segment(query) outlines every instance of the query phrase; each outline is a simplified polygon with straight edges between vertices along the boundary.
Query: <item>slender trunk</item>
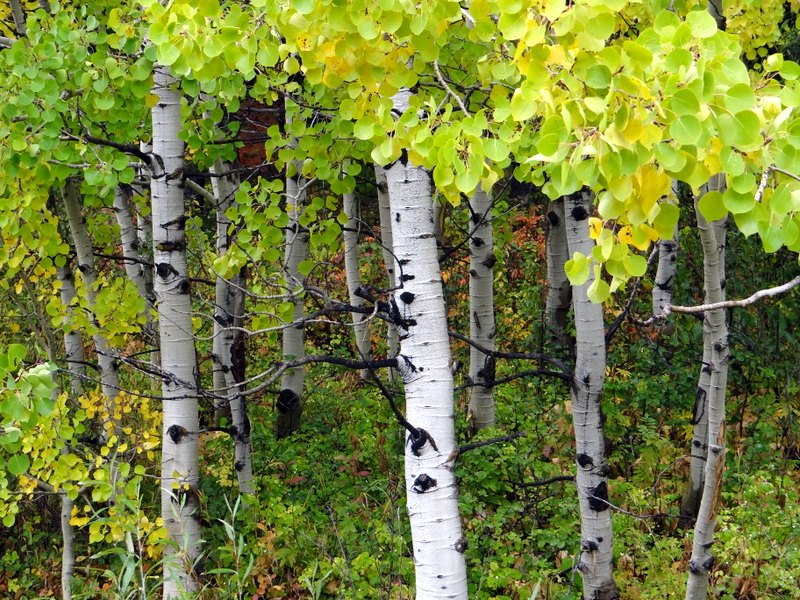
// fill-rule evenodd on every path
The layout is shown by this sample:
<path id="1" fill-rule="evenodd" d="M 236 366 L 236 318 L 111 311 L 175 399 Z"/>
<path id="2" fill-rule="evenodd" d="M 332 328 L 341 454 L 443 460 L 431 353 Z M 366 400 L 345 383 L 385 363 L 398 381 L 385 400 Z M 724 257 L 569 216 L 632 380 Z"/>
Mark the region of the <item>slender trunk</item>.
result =
<path id="1" fill-rule="evenodd" d="M 716 514 L 718 510 L 725 462 L 725 428 L 726 394 L 729 352 L 728 331 L 724 309 L 705 312 L 703 324 L 704 360 L 708 348 L 708 361 L 701 366 L 708 379 L 704 410 L 706 446 L 702 494 L 696 519 L 692 553 L 690 560 L 686 596 L 687 600 L 705 600 L 707 592 L 709 574 L 714 564 L 714 556 L 712 552 Z M 696 208 L 704 256 L 705 302 L 716 302 L 724 300 L 725 220 L 708 223 Z M 717 181 L 712 180 L 708 190 L 722 187 L 721 176 L 717 176 Z M 692 455 L 700 453 L 693 440 Z"/>
<path id="2" fill-rule="evenodd" d="M 494 341 L 496 332 L 493 296 L 493 268 L 495 261 L 493 244 L 492 209 L 492 199 L 479 188 L 470 199 L 470 207 L 472 227 L 470 238 L 470 278 L 469 282 L 470 304 L 470 338 L 487 349 L 494 350 Z M 494 358 L 483 354 L 476 348 L 470 345 L 470 359 L 469 376 L 473 385 L 470 389 L 469 413 L 471 417 L 473 430 L 495 426 L 495 404 L 493 390 L 495 367 Z"/>
<path id="3" fill-rule="evenodd" d="M 577 567 L 583 578 L 584 598 L 594 600 L 608 600 L 619 598 L 619 591 L 613 577 L 613 556 L 611 510 L 608 502 L 607 467 L 601 402 L 606 366 L 606 349 L 604 335 L 603 309 L 601 304 L 592 303 L 587 296 L 587 290 L 594 280 L 593 275 L 582 285 L 573 287 L 573 305 L 576 333 L 576 360 L 574 378 L 570 388 L 577 457 L 576 481 L 581 517 L 581 555 Z M 592 193 L 584 189 L 566 197 L 565 205 L 566 219 L 566 234 L 570 253 L 579 252 L 590 256 L 594 243 L 589 234 L 588 219 L 591 213 Z"/>
<path id="4" fill-rule="evenodd" d="M 117 222 L 120 229 L 120 236 L 122 255 L 126 258 L 123 262 L 127 276 L 135 285 L 140 295 L 151 305 L 152 299 L 152 286 L 148 287 L 146 275 L 146 270 L 140 255 L 139 227 L 135 224 L 133 216 L 134 212 L 130 195 L 130 188 L 125 189 L 118 187 L 115 191 L 114 202 L 113 206 Z"/>
<path id="5" fill-rule="evenodd" d="M 547 258 L 547 275 L 546 322 L 551 341 L 560 349 L 571 349 L 574 343 L 567 331 L 568 315 L 572 300 L 572 290 L 565 271 L 565 264 L 569 258 L 566 236 L 564 204 L 564 198 L 558 198 L 550 203 L 548 207 L 547 220 L 546 252 Z"/>
<path id="6" fill-rule="evenodd" d="M 358 243 L 361 226 L 361 221 L 357 214 L 355 196 L 352 192 L 344 195 L 343 202 L 343 211 L 347 218 L 343 234 L 345 250 L 344 260 L 350 305 L 361 307 L 365 305 L 364 300 L 356 294 L 361 284 L 359 265 Z M 353 313 L 353 323 L 356 347 L 361 359 L 366 360 L 371 360 L 371 342 L 368 315 Z M 361 379 L 367 379 L 369 375 L 369 370 L 361 370 Z"/>
<path id="7" fill-rule="evenodd" d="M 76 179 L 72 178 L 65 183 L 63 191 L 63 201 L 68 223 L 74 246 L 80 274 L 85 288 L 90 310 L 95 310 L 97 291 L 96 286 L 97 274 L 91 241 L 82 212 L 82 198 L 80 194 L 80 185 Z M 97 357 L 97 369 L 100 379 L 102 392 L 104 397 L 105 418 L 101 430 L 104 441 L 122 439 L 121 422 L 121 414 L 116 403 L 120 388 L 117 362 L 99 323 L 96 323 L 97 331 L 92 337 Z M 119 474 L 115 452 L 109 452 L 107 465 L 112 494 L 112 502 L 116 503 L 117 487 L 119 483 Z"/>
<path id="8" fill-rule="evenodd" d="M 299 264 L 306 258 L 309 235 L 307 230 L 299 223 L 306 197 L 306 182 L 300 171 L 302 164 L 294 161 L 289 167 L 292 172 L 286 177 L 286 187 L 289 221 L 286 231 L 286 246 L 283 273 L 287 288 L 290 293 L 289 300 L 294 304 L 293 321 L 297 323 L 302 319 L 304 312 L 303 276 L 299 269 Z M 280 438 L 288 436 L 299 427 L 303 406 L 304 366 L 285 370 L 281 382 L 281 392 L 278 402 L 278 416 L 276 422 L 276 436 Z M 286 359 L 301 359 L 304 355 L 304 325 L 295 324 L 283 329 L 282 356 Z"/>
<path id="9" fill-rule="evenodd" d="M 62 600 L 72 600 L 72 578 L 74 573 L 76 556 L 75 549 L 75 533 L 71 520 L 74 503 L 64 491 L 60 489 L 59 494 L 61 501 L 60 521 L 62 537 L 62 555 L 61 576 Z M 70 391 L 73 396 L 77 396 L 81 389 L 81 375 L 85 372 L 83 343 L 78 330 L 71 329 L 64 332 L 65 357 L 67 364 L 67 368 L 71 375 L 70 380 Z M 67 314 L 67 320 L 72 311 L 71 302 L 76 296 L 73 272 L 68 266 L 57 268 L 57 278 L 61 284 L 60 291 L 61 302 Z M 59 451 L 63 454 L 67 454 L 70 450 L 66 446 Z M 55 359 L 51 355 L 50 360 Z"/>
<path id="10" fill-rule="evenodd" d="M 167 68 L 157 66 L 154 71 L 153 93 L 159 98 L 152 110 L 153 166 L 151 185 L 154 260 L 156 269 L 155 288 L 159 317 L 163 413 L 161 487 L 162 515 L 171 543 L 164 547 L 164 577 L 163 596 L 165 600 L 174 600 L 199 589 L 195 574 L 201 541 L 198 487 L 198 441 L 197 370 L 191 315 L 191 302 L 184 226 L 186 216 L 183 191 L 179 177 L 171 176 L 184 168 L 184 146 L 179 136 L 181 129 L 181 97 Z"/>
<path id="11" fill-rule="evenodd" d="M 244 335 L 241 329 L 244 320 L 246 271 L 243 269 L 228 280 L 218 275 L 216 279 L 213 352 L 214 374 L 214 387 L 225 400 L 217 400 L 215 407 L 215 417 L 218 423 L 223 419 L 229 418 L 231 435 L 234 445 L 234 460 L 239 490 L 243 494 L 253 494 L 252 447 L 250 433 L 250 426 L 245 399 L 240 393 L 240 385 L 245 379 Z M 218 176 L 211 179 L 216 201 L 217 229 L 216 243 L 218 255 L 222 256 L 228 252 L 230 245 L 230 228 L 232 223 L 227 214 L 229 208 L 234 205 L 238 183 L 226 176 L 219 176 L 230 170 L 230 166 L 217 158 L 210 171 Z"/>
<path id="12" fill-rule="evenodd" d="M 375 165 L 375 173 L 379 210 L 382 252 L 387 275 L 389 288 L 393 290 L 396 286 L 396 262 L 393 252 L 392 216 L 389 202 L 388 189 L 384 167 Z M 399 344 L 396 326 L 392 323 L 387 323 L 387 333 L 388 357 L 398 356 Z M 389 371 L 389 380 L 393 382 L 397 379 L 397 371 L 392 367 Z"/>
<path id="13" fill-rule="evenodd" d="M 703 341 L 703 352 L 692 420 L 693 430 L 690 463 L 689 478 L 681 503 L 681 514 L 688 522 L 693 522 L 699 513 L 705 483 L 706 461 L 709 439 L 709 395 L 711 391 L 713 371 L 712 364 L 716 335 L 707 331 L 709 319 L 708 315 L 704 318 Z M 714 303 L 724 301 L 726 297 L 725 290 L 725 258 L 724 254 L 725 242 L 726 219 L 709 223 L 699 220 L 703 217 L 698 213 L 698 223 L 704 255 L 704 303 Z M 711 191 L 724 191 L 724 182 L 721 176 L 716 176 L 703 186 L 701 195 Z"/>
<path id="14" fill-rule="evenodd" d="M 677 268 L 677 255 L 678 249 L 677 230 L 672 239 L 665 239 L 658 242 L 659 261 L 658 262 L 652 295 L 652 307 L 654 316 L 660 316 L 664 314 L 665 308 L 669 306 L 672 302 L 674 280 Z"/>
<path id="15" fill-rule="evenodd" d="M 95 287 L 97 273 L 94 260 L 93 249 L 81 208 L 82 203 L 80 194 L 79 183 L 73 179 L 69 179 L 65 185 L 63 193 L 64 205 L 78 263 L 78 270 L 81 274 L 91 310 L 96 302 L 97 291 Z M 106 399 L 106 409 L 108 417 L 111 422 L 113 431 L 107 431 L 107 434 L 117 434 L 117 424 L 115 423 L 116 401 L 118 394 L 119 384 L 116 361 L 105 337 L 102 333 L 98 333 L 92 337 L 96 348 L 98 366 L 103 394 Z"/>
<path id="16" fill-rule="evenodd" d="M 407 420 L 413 427 L 425 429 L 417 439 L 409 439 L 406 445 L 405 468 L 407 492 L 407 507 L 410 519 L 416 575 L 416 600 L 467 598 L 466 564 L 463 553 L 465 548 L 457 502 L 457 484 L 454 474 L 455 444 L 452 373 L 450 369 L 450 347 L 433 218 L 433 203 L 428 171 L 412 166 L 407 160 L 397 160 L 386 172 L 393 221 L 394 253 L 400 267 L 401 288 L 395 294 L 396 322 L 401 342 L 399 365 L 405 386 Z M 394 110 L 401 113 L 408 107 L 410 92 L 406 88 L 393 97 Z"/>

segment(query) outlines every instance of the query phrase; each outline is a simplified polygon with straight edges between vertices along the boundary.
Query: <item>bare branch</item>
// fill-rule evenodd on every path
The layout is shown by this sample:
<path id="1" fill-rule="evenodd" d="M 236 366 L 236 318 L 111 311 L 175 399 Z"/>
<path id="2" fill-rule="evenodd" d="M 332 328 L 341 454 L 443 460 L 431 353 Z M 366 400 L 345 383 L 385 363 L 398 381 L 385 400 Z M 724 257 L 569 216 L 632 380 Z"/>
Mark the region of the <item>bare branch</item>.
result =
<path id="1" fill-rule="evenodd" d="M 527 434 L 527 432 L 524 431 L 515 433 L 468 444 L 458 448 L 458 456 L 462 455 L 466 452 L 474 449 L 493 444 L 512 440 L 523 436 Z"/>
<path id="2" fill-rule="evenodd" d="M 800 285 L 800 275 L 790 281 L 782 285 L 771 288 L 760 290 L 756 292 L 747 298 L 739 300 L 729 300 L 716 303 L 693 306 L 678 306 L 672 305 L 665 308 L 665 314 L 667 315 L 673 312 L 680 313 L 699 313 L 726 308 L 743 307 L 750 305 L 763 298 L 783 294 Z"/>

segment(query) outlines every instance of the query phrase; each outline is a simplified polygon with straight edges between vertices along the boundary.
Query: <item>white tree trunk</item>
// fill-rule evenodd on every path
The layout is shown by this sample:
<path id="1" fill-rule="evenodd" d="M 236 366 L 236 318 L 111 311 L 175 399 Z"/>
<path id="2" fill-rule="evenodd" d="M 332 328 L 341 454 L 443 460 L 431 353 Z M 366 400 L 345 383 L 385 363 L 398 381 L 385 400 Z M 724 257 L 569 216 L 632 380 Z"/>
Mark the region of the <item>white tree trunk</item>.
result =
<path id="1" fill-rule="evenodd" d="M 715 521 L 719 505 L 722 481 L 725 464 L 725 427 L 726 395 L 729 351 L 728 332 L 724 308 L 705 313 L 703 326 L 704 360 L 709 359 L 701 367 L 708 381 L 703 413 L 706 445 L 702 495 L 697 513 L 686 595 L 687 600 L 705 600 L 707 592 L 709 574 L 714 564 L 713 546 Z M 724 301 L 725 219 L 708 223 L 696 208 L 698 224 L 704 253 L 704 269 L 705 303 Z M 715 176 L 705 190 L 720 189 L 724 184 L 721 176 Z M 692 455 L 700 453 L 694 443 L 699 440 L 693 439 Z M 695 421 L 702 420 L 695 414 Z"/>
<path id="2" fill-rule="evenodd" d="M 283 274 L 290 301 L 294 304 L 293 321 L 298 322 L 304 315 L 304 277 L 299 270 L 299 264 L 306 258 L 309 235 L 307 229 L 301 226 L 300 219 L 306 200 L 306 181 L 302 176 L 300 171 L 302 164 L 294 161 L 289 167 L 291 171 L 286 178 L 286 194 L 289 218 L 289 224 L 286 229 L 286 244 Z M 281 396 L 278 402 L 278 416 L 276 422 L 276 434 L 279 438 L 287 436 L 299 427 L 302 413 L 305 367 L 299 366 L 285 371 L 281 380 Z M 304 325 L 298 324 L 287 327 L 283 330 L 282 353 L 284 359 L 301 359 L 304 355 Z"/>
<path id="3" fill-rule="evenodd" d="M 483 190 L 477 189 L 470 199 L 471 219 L 469 288 L 470 298 L 470 338 L 486 349 L 494 350 L 496 332 L 493 293 L 493 280 L 495 259 L 493 245 L 492 200 Z M 493 389 L 495 370 L 495 358 L 485 355 L 474 346 L 470 346 L 470 356 L 469 377 L 473 385 L 470 390 L 469 412 L 474 430 L 495 426 L 495 405 Z"/>
<path id="4" fill-rule="evenodd" d="M 220 276 L 216 277 L 213 354 L 214 373 L 213 380 L 216 393 L 227 398 L 223 401 L 218 399 L 215 404 L 215 417 L 218 422 L 223 418 L 230 418 L 229 428 L 234 445 L 234 462 L 240 494 L 253 494 L 252 446 L 250 435 L 250 425 L 245 398 L 241 395 L 239 386 L 245 379 L 244 351 L 243 346 L 244 340 L 242 330 L 245 306 L 245 271 L 241 270 L 229 280 Z M 228 209 L 235 204 L 235 196 L 239 183 L 226 176 L 220 176 L 231 167 L 218 158 L 211 168 L 211 173 L 219 176 L 211 178 L 216 202 L 217 230 L 216 244 L 218 255 L 222 256 L 228 252 L 230 245 L 230 228 L 232 223 L 227 214 Z"/>
<path id="5" fill-rule="evenodd" d="M 361 284 L 359 268 L 359 260 L 358 245 L 359 235 L 362 228 L 356 205 L 355 196 L 352 192 L 343 196 L 343 211 L 347 218 L 343 233 L 345 252 L 344 261 L 350 304 L 357 307 L 365 306 L 364 299 L 355 294 Z M 356 346 L 361 360 L 371 360 L 372 353 L 371 348 L 371 341 L 368 315 L 353 313 L 353 324 Z M 362 379 L 369 379 L 369 370 L 363 369 L 360 375 Z"/>
<path id="6" fill-rule="evenodd" d="M 390 289 L 394 289 L 397 285 L 396 278 L 396 261 L 393 254 L 392 214 L 389 202 L 388 187 L 384 168 L 375 164 L 375 173 L 379 210 L 382 251 Z M 396 326 L 392 323 L 387 324 L 387 333 L 388 357 L 392 358 L 398 354 L 399 344 Z M 393 383 L 398 375 L 394 368 L 389 368 L 389 378 Z"/>
<path id="7" fill-rule="evenodd" d="M 564 204 L 564 198 L 558 198 L 549 204 L 546 218 L 547 228 L 546 246 L 547 264 L 547 291 L 545 315 L 547 327 L 551 340 L 560 349 L 568 349 L 572 347 L 573 341 L 567 331 L 567 322 L 572 299 L 572 290 L 565 271 L 565 264 L 569 258 L 566 236 Z"/>
<path id="8" fill-rule="evenodd" d="M 391 208 L 393 216 L 394 252 L 399 264 L 398 276 L 401 287 L 395 294 L 396 322 L 401 341 L 401 353 L 398 359 L 405 386 L 407 420 L 413 427 L 424 429 L 430 439 L 407 440 L 405 467 L 408 511 L 410 519 L 416 575 L 416 600 L 467 599 L 466 565 L 463 553 L 465 548 L 457 502 L 457 484 L 454 474 L 455 444 L 452 373 L 450 369 L 450 347 L 434 226 L 430 173 L 401 159 L 386 169 Z M 402 112 L 408 107 L 409 90 L 401 90 L 393 98 L 395 111 Z"/>
<path id="9" fill-rule="evenodd" d="M 197 367 L 191 316 L 191 302 L 186 251 L 184 194 L 179 174 L 184 166 L 184 146 L 179 137 L 181 129 L 181 97 L 167 68 L 155 66 L 153 92 L 159 99 L 152 109 L 153 165 L 151 188 L 154 260 L 156 272 L 154 284 L 159 316 L 163 414 L 162 461 L 161 475 L 162 497 L 162 515 L 171 543 L 164 547 L 164 578 L 163 597 L 167 600 L 179 599 L 183 594 L 195 592 L 199 587 L 195 574 L 201 541 L 198 488 L 198 450 Z"/>
<path id="10" fill-rule="evenodd" d="M 61 501 L 60 521 L 62 537 L 62 557 L 61 574 L 62 600 L 72 600 L 72 579 L 75 568 L 75 532 L 71 522 L 72 511 L 74 503 L 64 491 L 60 489 L 59 494 Z M 85 361 L 83 344 L 81 335 L 76 329 L 70 329 L 64 333 L 65 356 L 67 368 L 71 375 L 70 380 L 70 391 L 73 396 L 78 396 L 82 387 L 81 376 L 85 371 Z M 57 268 L 57 278 L 61 284 L 60 291 L 61 304 L 66 308 L 67 320 L 72 312 L 71 303 L 76 296 L 73 271 L 67 265 Z M 59 451 L 63 454 L 67 454 L 69 450 L 66 446 Z M 54 361 L 55 356 L 49 356 L 50 361 Z"/>
<path id="11" fill-rule="evenodd" d="M 693 432 L 692 436 L 689 479 L 681 503 L 681 513 L 687 520 L 694 521 L 699 512 L 705 484 L 706 461 L 709 439 L 709 395 L 711 391 L 713 371 L 712 364 L 716 334 L 708 331 L 709 318 L 708 314 L 704 318 L 703 341 L 703 352 L 692 418 Z M 726 300 L 725 287 L 725 249 L 726 219 L 709 223 L 699 220 L 703 216 L 698 213 L 698 226 L 704 254 L 704 303 L 714 303 Z M 724 179 L 720 176 L 715 176 L 702 187 L 698 200 L 706 193 L 713 191 L 724 191 Z"/>
<path id="12" fill-rule="evenodd" d="M 129 193 L 118 186 L 115 191 L 113 207 L 118 225 L 120 229 L 120 237 L 122 253 L 128 260 L 123 261 L 127 276 L 135 285 L 141 296 L 150 304 L 152 300 L 152 287 L 148 285 L 148 281 L 146 277 L 146 270 L 140 256 L 140 231 L 133 218 L 134 211 Z"/>
<path id="13" fill-rule="evenodd" d="M 82 201 L 80 193 L 80 185 L 75 179 L 70 179 L 66 182 L 63 192 L 64 205 L 78 263 L 78 269 L 83 280 L 90 308 L 93 309 L 96 301 L 97 291 L 94 286 L 97 276 L 91 240 L 88 233 L 82 211 Z M 103 393 L 106 399 L 107 420 L 111 423 L 115 435 L 118 427 L 115 421 L 116 404 L 119 388 L 119 382 L 116 361 L 104 335 L 99 331 L 93 338 L 97 355 L 98 369 Z"/>
<path id="14" fill-rule="evenodd" d="M 602 305 L 593 303 L 587 298 L 587 291 L 595 278 L 591 276 L 583 285 L 573 287 L 573 304 L 576 333 L 576 364 L 571 390 L 572 410 L 576 444 L 576 479 L 581 517 L 581 554 L 577 568 L 582 575 L 584 598 L 595 600 L 609 600 L 619 598 L 619 592 L 613 577 L 613 556 L 611 511 L 608 502 L 607 467 L 601 403 L 606 365 L 603 310 Z M 592 205 L 592 193 L 584 189 L 565 198 L 566 233 L 570 255 L 577 252 L 590 256 L 594 243 L 589 234 L 588 220 Z"/>

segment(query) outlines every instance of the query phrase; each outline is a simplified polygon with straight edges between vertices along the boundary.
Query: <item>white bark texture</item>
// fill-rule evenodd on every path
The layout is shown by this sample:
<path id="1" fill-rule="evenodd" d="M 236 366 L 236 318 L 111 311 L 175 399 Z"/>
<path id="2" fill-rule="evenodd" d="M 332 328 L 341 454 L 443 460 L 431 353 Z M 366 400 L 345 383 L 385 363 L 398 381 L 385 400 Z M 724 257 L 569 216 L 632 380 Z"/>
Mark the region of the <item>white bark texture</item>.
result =
<path id="1" fill-rule="evenodd" d="M 162 515 L 171 543 L 164 547 L 164 600 L 173 600 L 198 590 L 198 584 L 195 574 L 201 541 L 198 488 L 198 444 L 197 367 L 191 316 L 191 301 L 186 250 L 184 194 L 179 174 L 184 166 L 184 146 L 179 137 L 181 127 L 180 94 L 167 68 L 155 66 L 153 93 L 160 98 L 152 110 L 153 164 L 151 186 L 154 260 L 156 272 L 154 283 L 160 326 L 160 349 L 163 407 L 162 464 L 161 471 Z"/>
<path id="2" fill-rule="evenodd" d="M 601 404 L 606 365 L 603 311 L 602 305 L 591 302 L 587 296 L 587 290 L 594 280 L 593 274 L 583 285 L 573 287 L 572 294 L 576 333 L 576 364 L 571 390 L 572 410 L 576 444 L 576 481 L 581 517 L 581 554 L 577 568 L 582 575 L 584 596 L 587 600 L 611 600 L 619 597 L 619 591 L 613 577 L 613 557 L 611 512 L 608 499 L 606 451 L 603 430 L 603 418 Z M 592 193 L 584 189 L 566 197 L 565 204 L 567 241 L 570 254 L 577 252 L 590 256 L 594 243 L 589 234 L 588 220 L 592 204 Z"/>
<path id="3" fill-rule="evenodd" d="M 477 189 L 470 199 L 471 219 L 469 288 L 470 300 L 470 338 L 488 350 L 494 350 L 496 333 L 493 294 L 493 280 L 495 259 L 493 245 L 492 200 L 483 190 Z M 493 389 L 495 370 L 495 359 L 470 346 L 470 357 L 469 376 L 473 385 L 470 389 L 469 412 L 473 429 L 478 430 L 496 425 L 495 404 Z"/>
<path id="4" fill-rule="evenodd" d="M 383 167 L 375 165 L 375 173 L 379 211 L 382 251 L 390 289 L 394 289 L 396 285 L 396 262 L 392 250 L 393 246 L 392 217 L 389 201 L 388 188 L 385 171 Z M 393 358 L 398 354 L 399 344 L 396 326 L 392 323 L 387 323 L 387 333 L 388 357 Z M 393 383 L 398 375 L 394 368 L 389 368 L 389 378 Z"/>
<path id="5" fill-rule="evenodd" d="M 671 239 L 663 239 L 658 242 L 658 247 L 659 257 L 652 295 L 652 300 L 653 314 L 658 317 L 663 315 L 666 308 L 672 304 L 673 290 L 674 280 L 677 269 L 677 259 L 678 247 L 677 232 Z"/>
<path id="6" fill-rule="evenodd" d="M 240 394 L 240 385 L 245 379 L 244 337 L 242 332 L 245 296 L 245 272 L 241 271 L 228 280 L 220 276 L 216 278 L 213 354 L 214 370 L 214 387 L 218 394 L 226 396 L 225 402 L 217 401 L 215 415 L 219 421 L 224 416 L 230 418 L 230 428 L 234 446 L 234 462 L 240 494 L 253 494 L 253 483 L 251 431 L 245 397 Z M 218 177 L 212 177 L 212 186 L 216 200 L 217 230 L 216 244 L 218 255 L 222 256 L 228 252 L 230 245 L 230 228 L 232 223 L 227 214 L 228 209 L 234 205 L 238 183 L 227 176 L 220 176 L 231 167 L 217 158 L 210 171 Z"/>
<path id="7" fill-rule="evenodd" d="M 713 355 L 713 346 L 716 334 L 708 331 L 711 312 L 704 315 L 703 340 L 703 353 L 695 398 L 692 423 L 693 427 L 691 450 L 689 478 L 681 503 L 681 513 L 687 520 L 694 521 L 698 514 L 705 485 L 706 459 L 709 437 L 709 395 L 711 391 L 713 371 L 712 365 Z M 704 254 L 704 304 L 720 302 L 726 300 L 725 285 L 725 251 L 726 219 L 709 223 L 696 211 L 698 216 L 698 227 Z M 713 191 L 724 191 L 724 179 L 717 175 L 701 188 L 698 200 L 706 193 Z M 723 315 L 725 311 L 715 311 Z"/>
<path id="8" fill-rule="evenodd" d="M 94 307 L 96 300 L 97 292 L 95 285 L 97 274 L 95 265 L 92 245 L 83 216 L 79 184 L 76 180 L 70 179 L 66 182 L 63 192 L 64 205 L 78 263 L 78 268 L 85 287 L 90 309 Z M 117 425 L 115 421 L 116 399 L 118 395 L 119 385 L 117 366 L 112 352 L 104 335 L 100 332 L 93 336 L 97 357 L 97 366 L 100 377 L 102 390 L 106 399 L 107 423 L 111 423 L 112 429 L 116 433 Z"/>
<path id="9" fill-rule="evenodd" d="M 300 173 L 301 163 L 295 162 L 289 167 L 293 172 L 286 176 L 286 194 L 288 206 L 289 224 L 286 229 L 286 244 L 283 276 L 290 295 L 289 300 L 294 304 L 293 321 L 300 321 L 304 315 L 304 294 L 303 289 L 304 277 L 299 270 L 299 264 L 306 258 L 309 236 L 308 230 L 301 226 L 300 219 L 306 200 L 306 181 Z M 288 436 L 299 427 L 302 413 L 305 367 L 299 366 L 285 371 L 281 380 L 281 396 L 278 401 L 278 416 L 276 422 L 276 436 L 280 438 Z M 300 359 L 304 357 L 304 326 L 300 324 L 287 327 L 283 330 L 282 353 L 284 359 Z"/>
<path id="10" fill-rule="evenodd" d="M 343 234 L 345 251 L 344 262 L 350 304 L 357 307 L 363 307 L 366 302 L 356 294 L 361 284 L 359 265 L 358 240 L 361 229 L 361 221 L 358 214 L 354 193 L 348 193 L 343 196 L 343 211 L 347 219 Z M 353 312 L 353 324 L 356 347 L 361 360 L 371 360 L 372 353 L 371 348 L 371 341 L 368 315 Z M 369 370 L 363 369 L 360 375 L 362 379 L 369 379 Z"/>
<path id="11" fill-rule="evenodd" d="M 572 347 L 573 341 L 567 331 L 567 322 L 572 299 L 572 289 L 565 271 L 565 264 L 569 258 L 566 236 L 566 224 L 564 206 L 564 198 L 559 198 L 550 202 L 546 218 L 547 294 L 545 311 L 547 328 L 552 342 L 560 349 L 567 349 Z"/>
<path id="12" fill-rule="evenodd" d="M 72 511 L 74 503 L 64 491 L 60 489 L 59 494 L 61 501 L 60 521 L 62 537 L 62 552 L 61 575 L 62 600 L 72 600 L 72 578 L 74 573 L 76 556 L 75 549 L 75 532 L 71 522 Z M 70 391 L 73 397 L 79 395 L 81 388 L 81 375 L 85 372 L 84 351 L 81 334 L 76 330 L 72 329 L 64 333 L 65 356 L 70 377 Z M 74 284 L 74 274 L 67 265 L 57 268 L 57 278 L 61 284 L 60 291 L 60 298 L 68 316 L 72 313 L 71 302 L 76 296 L 76 292 Z M 67 454 L 70 450 L 65 446 L 59 451 L 63 454 Z M 47 357 L 54 361 L 54 356 Z"/>
<path id="13" fill-rule="evenodd" d="M 434 226 L 430 177 L 428 171 L 411 166 L 404 155 L 386 170 L 391 209 L 393 215 L 394 253 L 398 262 L 400 286 L 395 295 L 396 310 L 393 310 L 401 342 L 400 369 L 405 386 L 407 420 L 413 427 L 424 429 L 430 439 L 407 440 L 405 463 L 407 506 L 411 526 L 416 578 L 416 600 L 451 599 L 467 600 L 466 564 L 463 553 L 465 548 L 457 502 L 457 484 L 454 474 L 455 444 L 452 372 L 450 368 L 450 347 Z M 393 98 L 395 111 L 402 112 L 407 108 L 410 90 L 401 90 Z"/>
<path id="14" fill-rule="evenodd" d="M 707 446 L 703 477 L 702 497 L 696 519 L 692 552 L 689 564 L 689 574 L 686 593 L 687 600 L 702 600 L 706 598 L 710 572 L 714 564 L 713 546 L 715 522 L 720 500 L 722 480 L 725 466 L 725 427 L 726 395 L 729 353 L 728 332 L 724 308 L 705 312 L 703 326 L 704 360 L 709 359 L 700 367 L 709 381 L 702 416 L 695 415 L 695 421 L 705 418 L 705 438 Z M 724 300 L 725 226 L 725 220 L 708 223 L 696 208 L 697 219 L 704 255 L 705 304 Z M 706 191 L 723 188 L 722 176 L 715 176 L 709 184 Z M 701 454 L 695 444 L 699 440 L 693 439 L 692 455 Z"/>
<path id="15" fill-rule="evenodd" d="M 120 229 L 120 239 L 123 256 L 130 260 L 123 261 L 127 276 L 135 285 L 140 295 L 150 304 L 152 300 L 152 286 L 148 284 L 145 272 L 145 268 L 140 255 L 140 231 L 133 218 L 134 211 L 132 201 L 128 192 L 118 187 L 115 191 L 113 207 L 118 225 Z"/>

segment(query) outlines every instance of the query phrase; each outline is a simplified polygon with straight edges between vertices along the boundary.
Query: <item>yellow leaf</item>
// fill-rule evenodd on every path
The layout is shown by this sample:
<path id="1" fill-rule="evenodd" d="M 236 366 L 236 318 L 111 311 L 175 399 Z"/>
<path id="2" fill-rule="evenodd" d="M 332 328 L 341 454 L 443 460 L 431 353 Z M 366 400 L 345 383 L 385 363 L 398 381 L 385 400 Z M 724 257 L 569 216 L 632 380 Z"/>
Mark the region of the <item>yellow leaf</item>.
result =
<path id="1" fill-rule="evenodd" d="M 159 96 L 154 94 L 148 94 L 145 99 L 145 103 L 147 107 L 151 108 L 157 105 L 159 101 Z"/>
<path id="2" fill-rule="evenodd" d="M 601 232 L 603 225 L 603 220 L 595 217 L 589 217 L 589 233 L 591 239 L 597 239 Z"/>

